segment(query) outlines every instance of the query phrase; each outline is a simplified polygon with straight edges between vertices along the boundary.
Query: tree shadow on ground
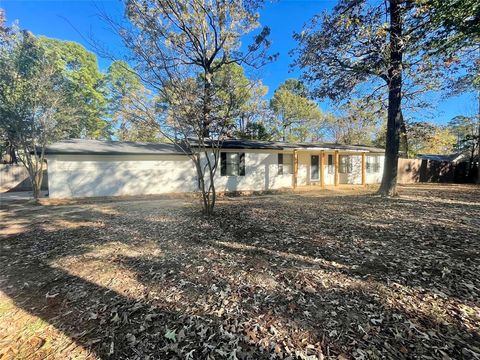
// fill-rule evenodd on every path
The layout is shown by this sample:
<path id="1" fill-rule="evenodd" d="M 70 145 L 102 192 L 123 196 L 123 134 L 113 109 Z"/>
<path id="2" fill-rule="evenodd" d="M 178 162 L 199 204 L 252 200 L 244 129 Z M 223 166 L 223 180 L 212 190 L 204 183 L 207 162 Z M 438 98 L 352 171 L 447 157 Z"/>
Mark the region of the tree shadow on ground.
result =
<path id="1" fill-rule="evenodd" d="M 303 196 L 300 209 L 297 204 L 266 202 L 259 203 L 244 201 L 221 210 L 219 216 L 230 219 L 219 224 L 235 241 L 246 245 L 257 246 L 273 251 L 285 251 L 344 264 L 348 274 L 369 276 L 385 283 L 396 281 L 405 286 L 425 288 L 430 291 L 439 291 L 478 306 L 478 295 L 470 286 L 477 282 L 476 269 L 478 265 L 480 229 L 478 216 L 480 205 L 465 206 L 456 204 L 421 206 L 401 199 L 389 201 L 370 196 L 356 197 L 313 197 Z M 476 191 L 469 200 L 480 199 L 480 191 Z"/>
<path id="2" fill-rule="evenodd" d="M 475 347 L 479 347 L 477 315 L 468 313 L 478 281 L 460 265 L 455 276 L 448 274 L 423 279 L 421 272 L 432 266 L 441 272 L 445 260 L 434 250 L 431 262 L 423 265 L 424 257 L 403 262 L 426 247 L 421 237 L 388 249 L 383 245 L 390 234 L 406 234 L 400 223 L 390 225 L 382 216 L 376 224 L 374 218 L 389 208 L 368 197 L 356 197 L 352 199 L 304 197 L 301 210 L 297 203 L 266 198 L 251 198 L 228 204 L 220 202 L 217 217 L 208 222 L 189 208 L 162 208 L 159 203 L 148 206 L 148 213 L 133 203 L 110 204 L 107 208 L 73 206 L 47 210 L 47 217 L 38 215 L 29 231 L 1 240 L 0 289 L 21 309 L 44 320 L 66 335 L 76 344 L 92 351 L 92 356 L 133 359 L 145 356 L 189 358 L 270 358 L 298 350 L 313 355 L 337 356 L 341 354 L 370 357 L 409 358 L 424 356 L 474 358 Z M 335 208 L 343 213 L 346 229 L 325 227 Z M 355 214 L 360 208 L 373 205 L 381 208 L 366 220 Z M 454 287 L 451 280 L 472 281 L 474 289 L 464 293 Z M 461 243 L 457 248 L 448 242 L 443 249 L 448 255 L 457 250 L 468 251 Z M 395 253 L 400 259 L 392 263 L 381 259 Z M 56 357 L 61 358 L 66 350 L 55 348 Z M 432 228 L 428 225 L 420 234 L 432 234 Z M 434 291 L 444 288 L 452 292 L 439 295 Z M 392 216 L 402 212 L 395 203 Z M 415 272 L 401 275 L 413 265 Z M 365 230 L 366 225 L 374 227 L 378 231 Z M 14 216 L 28 216 L 20 210 Z M 409 214 L 408 219 L 414 218 L 420 214 Z M 474 258 L 472 272 L 478 266 Z M 295 229 L 289 221 L 298 222 Z M 456 237 L 452 229 L 446 233 Z"/>

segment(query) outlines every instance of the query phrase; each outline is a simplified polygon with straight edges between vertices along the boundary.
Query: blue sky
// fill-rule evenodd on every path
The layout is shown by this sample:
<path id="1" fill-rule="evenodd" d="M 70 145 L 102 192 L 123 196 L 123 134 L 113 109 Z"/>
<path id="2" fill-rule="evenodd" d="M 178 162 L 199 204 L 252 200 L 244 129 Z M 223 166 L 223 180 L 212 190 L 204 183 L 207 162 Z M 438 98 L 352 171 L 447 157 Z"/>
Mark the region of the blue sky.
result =
<path id="1" fill-rule="evenodd" d="M 108 45 L 110 49 L 118 48 L 121 44 L 117 38 L 102 21 L 98 15 L 98 7 L 103 8 L 106 12 L 115 16 L 121 16 L 121 3 L 115 0 L 101 1 L 82 0 L 44 1 L 0 0 L 0 6 L 6 10 L 7 19 L 9 23 L 15 20 L 19 21 L 21 27 L 29 30 L 38 35 L 43 35 L 60 39 L 76 41 L 84 45 L 91 50 L 86 39 L 91 35 L 100 42 Z M 291 68 L 292 59 L 288 52 L 296 46 L 296 42 L 292 38 L 293 31 L 300 31 L 305 23 L 314 15 L 335 6 L 336 0 L 280 0 L 272 3 L 267 3 L 261 13 L 261 24 L 271 27 L 272 52 L 280 53 L 278 60 L 264 67 L 256 76 L 262 79 L 263 83 L 269 87 L 269 96 L 286 78 L 299 76 L 298 70 Z M 456 115 L 470 115 L 475 114 L 477 104 L 474 94 L 466 94 L 458 97 L 447 99 L 440 99 L 436 96 L 428 97 L 434 105 L 433 109 L 423 112 L 418 112 L 411 115 L 418 120 L 428 120 L 443 124 Z M 99 58 L 99 64 L 102 69 L 107 69 L 110 60 Z M 319 103 L 323 110 L 329 111 L 327 103 Z"/>

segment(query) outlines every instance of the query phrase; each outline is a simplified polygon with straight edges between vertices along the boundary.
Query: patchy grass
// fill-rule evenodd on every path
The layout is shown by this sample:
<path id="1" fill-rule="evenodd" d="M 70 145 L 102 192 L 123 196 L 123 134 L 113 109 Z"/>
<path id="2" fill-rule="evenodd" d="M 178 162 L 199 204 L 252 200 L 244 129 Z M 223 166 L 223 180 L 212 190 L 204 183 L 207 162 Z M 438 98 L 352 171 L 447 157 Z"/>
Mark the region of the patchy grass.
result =
<path id="1" fill-rule="evenodd" d="M 16 204 L 1 210 L 0 243 L 0 359 L 100 359 L 245 359 L 370 359 L 391 358 L 480 359 L 480 187 L 454 185 L 419 185 L 402 187 L 399 199 L 387 200 L 349 190 L 337 192 L 316 191 L 279 195 L 221 198 L 215 218 L 208 220 L 201 216 L 192 200 L 129 199 L 122 201 L 72 203 L 54 206 L 40 206 Z"/>

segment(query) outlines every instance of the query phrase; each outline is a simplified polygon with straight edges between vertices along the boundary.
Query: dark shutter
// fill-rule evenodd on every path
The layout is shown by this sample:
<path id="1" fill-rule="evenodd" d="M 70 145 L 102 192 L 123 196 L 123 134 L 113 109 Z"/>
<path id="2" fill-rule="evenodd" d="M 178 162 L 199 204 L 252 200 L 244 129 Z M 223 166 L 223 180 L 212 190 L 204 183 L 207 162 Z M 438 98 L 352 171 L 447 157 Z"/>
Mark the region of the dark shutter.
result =
<path id="1" fill-rule="evenodd" d="M 239 175 L 241 176 L 245 176 L 245 153 L 239 153 Z"/>
<path id="2" fill-rule="evenodd" d="M 226 176 L 226 170 L 227 166 L 226 161 L 226 153 L 224 152 L 222 152 L 220 153 L 221 157 L 221 176 Z"/>
<path id="3" fill-rule="evenodd" d="M 279 175 L 283 175 L 283 155 L 284 154 L 280 153 L 278 155 L 278 173 Z"/>

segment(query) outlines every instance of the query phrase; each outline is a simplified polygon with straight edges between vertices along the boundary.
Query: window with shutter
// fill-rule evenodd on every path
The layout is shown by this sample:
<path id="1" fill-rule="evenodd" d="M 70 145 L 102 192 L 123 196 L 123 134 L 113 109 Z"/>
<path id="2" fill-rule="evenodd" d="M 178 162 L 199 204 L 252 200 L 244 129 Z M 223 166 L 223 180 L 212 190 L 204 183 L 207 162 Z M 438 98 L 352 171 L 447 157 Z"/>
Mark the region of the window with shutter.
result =
<path id="1" fill-rule="evenodd" d="M 288 174 L 292 174 L 293 172 L 293 155 L 291 154 L 285 154 L 279 153 L 278 156 L 278 174 L 281 175 Z"/>
<path id="2" fill-rule="evenodd" d="M 283 174 L 293 174 L 293 154 L 283 154 Z"/>
<path id="3" fill-rule="evenodd" d="M 239 169 L 238 169 L 240 177 L 241 176 L 245 176 L 245 153 L 239 153 Z"/>
<path id="4" fill-rule="evenodd" d="M 226 162 L 226 153 L 222 152 L 221 151 L 220 157 L 221 155 L 221 176 L 226 176 L 226 167 L 227 169 Z"/>
<path id="5" fill-rule="evenodd" d="M 221 152 L 221 176 L 245 176 L 245 153 L 239 153 Z"/>

